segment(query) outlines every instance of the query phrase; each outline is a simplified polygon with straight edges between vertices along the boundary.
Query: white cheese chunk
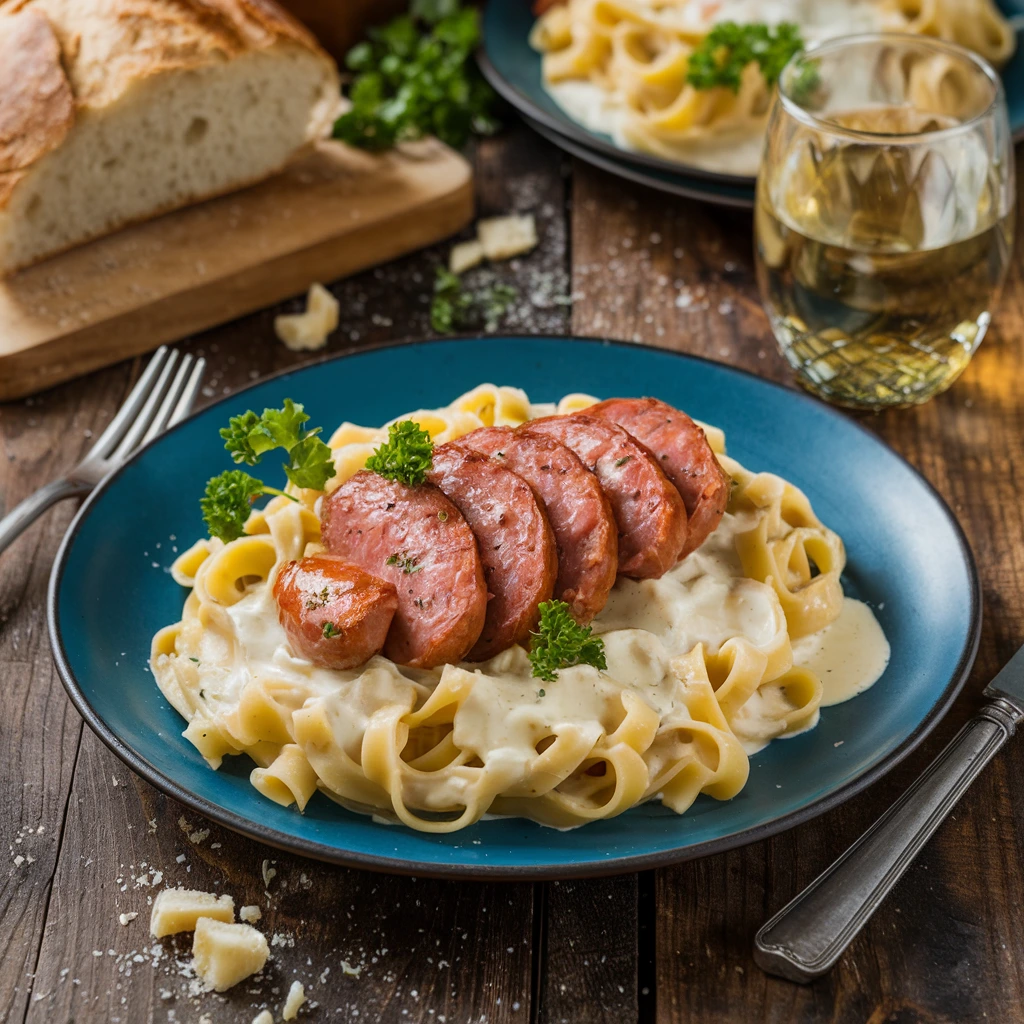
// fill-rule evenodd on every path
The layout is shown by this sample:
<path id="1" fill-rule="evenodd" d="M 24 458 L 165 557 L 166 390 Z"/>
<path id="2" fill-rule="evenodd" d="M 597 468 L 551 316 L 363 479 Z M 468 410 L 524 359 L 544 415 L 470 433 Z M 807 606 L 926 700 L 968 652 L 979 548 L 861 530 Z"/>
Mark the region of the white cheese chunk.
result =
<path id="1" fill-rule="evenodd" d="M 525 215 L 512 215 L 482 220 L 477 223 L 478 238 L 486 258 L 493 261 L 509 259 L 532 250 L 538 243 L 535 221 L 532 214 Z"/>
<path id="2" fill-rule="evenodd" d="M 239 911 L 239 917 L 241 921 L 252 924 L 261 919 L 261 911 L 259 907 L 255 905 L 248 905 L 242 907 Z"/>
<path id="3" fill-rule="evenodd" d="M 193 944 L 193 966 L 197 975 L 209 989 L 219 992 L 225 991 L 263 968 L 269 956 L 269 948 L 265 935 L 249 925 L 229 923 L 202 916 L 196 923 Z"/>
<path id="4" fill-rule="evenodd" d="M 287 1021 L 295 1019 L 301 1006 L 305 1003 L 306 999 L 303 983 L 297 981 L 293 981 L 289 990 L 282 1012 L 282 1020 Z"/>
<path id="5" fill-rule="evenodd" d="M 329 335 L 337 328 L 339 321 L 339 302 L 322 284 L 314 283 L 308 291 L 307 306 L 305 313 L 275 316 L 274 329 L 279 339 L 292 351 L 316 350 L 325 346 Z"/>
<path id="6" fill-rule="evenodd" d="M 252 1024 L 274 1024 L 274 1019 L 272 1013 L 268 1010 L 262 1010 L 252 1022 Z"/>
<path id="7" fill-rule="evenodd" d="M 451 273 L 459 275 L 479 265 L 484 260 L 484 249 L 478 238 L 470 241 L 459 243 L 452 247 L 449 258 L 449 269 Z"/>
<path id="8" fill-rule="evenodd" d="M 150 925 L 151 934 L 157 938 L 181 932 L 194 930 L 199 918 L 212 918 L 226 923 L 234 920 L 234 901 L 230 895 L 217 895 L 205 892 L 176 888 L 162 890 L 153 902 Z"/>

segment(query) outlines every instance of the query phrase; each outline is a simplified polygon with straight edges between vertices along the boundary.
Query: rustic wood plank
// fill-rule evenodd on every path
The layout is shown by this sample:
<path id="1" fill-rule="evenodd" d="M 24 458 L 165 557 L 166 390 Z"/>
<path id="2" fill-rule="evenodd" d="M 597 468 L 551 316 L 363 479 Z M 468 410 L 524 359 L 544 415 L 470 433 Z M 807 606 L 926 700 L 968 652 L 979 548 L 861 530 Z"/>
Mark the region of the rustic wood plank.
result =
<path id="1" fill-rule="evenodd" d="M 99 1019 L 124 1022 L 198 1019 L 205 1012 L 214 1020 L 247 1024 L 264 1003 L 277 1013 L 291 979 L 303 980 L 318 1018 L 370 1019 L 403 1024 L 407 1021 L 525 1021 L 531 1009 L 533 886 L 475 885 L 386 877 L 322 865 L 277 852 L 208 824 L 133 776 L 88 731 L 82 741 L 55 886 L 27 1013 L 27 1020 Z M 189 995 L 189 979 L 179 973 L 188 956 L 187 938 L 157 944 L 147 936 L 149 898 L 168 883 L 232 892 L 238 905 L 255 902 L 265 913 L 259 927 L 280 938 L 265 976 L 222 997 Z M 539 282 L 536 286 L 566 291 L 563 187 L 555 154 L 528 134 L 512 134 L 479 147 L 479 202 L 482 212 L 535 209 L 543 241 L 539 249 L 514 267 L 484 268 L 483 275 Z M 331 286 L 342 305 L 341 329 L 329 340 L 328 351 L 428 333 L 428 306 L 435 266 L 447 258 L 446 244 Z M 273 337 L 273 308 L 190 340 L 185 346 L 211 360 L 202 401 L 232 393 L 260 375 L 319 357 L 291 353 Z M 565 331 L 565 306 L 552 300 L 534 316 L 525 293 L 511 313 L 528 328 Z M 260 872 L 264 858 L 278 871 L 266 896 Z M 534 181 L 527 190 L 495 172 L 502 165 L 517 168 L 513 182 Z M 340 961 L 361 969 L 358 980 L 346 974 Z M 123 927 L 118 914 L 140 914 Z M 178 824 L 183 815 L 190 827 L 188 835 Z"/>
<path id="2" fill-rule="evenodd" d="M 20 1020 L 27 1005 L 59 847 L 82 723 L 67 701 L 51 662 L 44 610 L 45 594 L 51 559 L 77 505 L 68 501 L 47 513 L 0 557 L 0 689 L 5 713 L 0 728 L 0 837 L 5 865 L 0 871 L 0 932 L 4 937 L 4 955 L 0 957 L 0 1020 Z M 64 474 L 89 446 L 91 435 L 100 433 L 127 387 L 129 375 L 125 367 L 88 387 L 80 385 L 12 406 L 0 407 L 0 516 L 46 481 Z"/>

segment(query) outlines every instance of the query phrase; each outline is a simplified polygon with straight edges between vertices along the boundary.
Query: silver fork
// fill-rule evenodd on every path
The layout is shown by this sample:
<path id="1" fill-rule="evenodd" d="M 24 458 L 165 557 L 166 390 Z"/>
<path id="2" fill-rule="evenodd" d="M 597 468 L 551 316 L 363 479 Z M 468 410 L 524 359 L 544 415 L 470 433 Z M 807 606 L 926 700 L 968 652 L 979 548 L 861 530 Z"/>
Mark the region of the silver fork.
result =
<path id="1" fill-rule="evenodd" d="M 205 359 L 187 355 L 179 360 L 179 353 L 162 345 L 155 353 L 125 402 L 84 459 L 64 478 L 52 482 L 25 499 L 0 521 L 0 552 L 44 512 L 58 501 L 87 494 L 107 475 L 121 466 L 133 452 L 185 417 L 191 409 L 205 369 Z"/>

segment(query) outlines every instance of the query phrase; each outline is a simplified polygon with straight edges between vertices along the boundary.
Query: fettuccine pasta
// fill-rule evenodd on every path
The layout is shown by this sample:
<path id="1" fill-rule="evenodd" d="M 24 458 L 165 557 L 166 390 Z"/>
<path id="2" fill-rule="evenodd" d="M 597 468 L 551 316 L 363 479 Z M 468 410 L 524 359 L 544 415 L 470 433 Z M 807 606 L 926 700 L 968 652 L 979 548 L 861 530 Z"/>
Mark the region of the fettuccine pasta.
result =
<path id="1" fill-rule="evenodd" d="M 746 66 L 737 92 L 723 86 L 701 90 L 686 81 L 690 56 L 717 22 L 777 24 L 786 21 L 797 24 L 806 45 L 843 35 L 886 30 L 933 36 L 962 45 L 1001 67 L 1016 47 L 1013 30 L 991 0 L 568 0 L 551 7 L 537 20 L 530 43 L 543 54 L 543 78 L 546 89 L 572 118 L 592 130 L 610 134 L 621 148 L 643 151 L 710 170 L 743 175 L 755 174 L 772 90 L 755 63 Z"/>
<path id="2" fill-rule="evenodd" d="M 400 667 L 379 654 L 350 672 L 325 669 L 295 655 L 279 622 L 271 585 L 282 565 L 320 550 L 318 491 L 292 491 L 301 501 L 278 497 L 249 517 L 244 536 L 231 542 L 203 539 L 176 558 L 172 577 L 189 591 L 180 621 L 161 630 L 153 640 L 151 667 L 162 693 L 188 723 L 184 733 L 214 769 L 228 756 L 247 754 L 255 764 L 250 781 L 267 799 L 302 810 L 318 790 L 346 807 L 429 832 L 451 832 L 491 815 L 517 815 L 562 829 L 613 816 L 650 799 L 683 814 L 700 794 L 727 801 L 741 790 L 748 778 L 750 754 L 770 742 L 814 727 L 821 703 L 849 696 L 874 682 L 888 662 L 888 646 L 869 608 L 844 597 L 839 578 L 846 559 L 841 539 L 820 522 L 799 489 L 775 475 L 751 472 L 725 455 L 722 432 L 708 426 L 707 435 L 734 484 L 724 521 L 700 548 L 659 579 L 619 579 L 592 628 L 605 642 L 607 670 L 581 665 L 561 670 L 548 684 L 533 677 L 525 649 L 515 645 L 487 662 L 420 670 Z M 574 393 L 555 405 L 533 405 L 520 389 L 481 385 L 443 409 L 408 413 L 437 439 L 451 439 L 482 426 L 519 424 L 535 416 L 583 410 L 597 399 Z M 330 439 L 339 483 L 359 469 L 383 430 L 344 423 Z M 814 665 L 843 691 L 829 693 Z M 828 663 L 829 651 L 840 645 L 842 662 Z"/>

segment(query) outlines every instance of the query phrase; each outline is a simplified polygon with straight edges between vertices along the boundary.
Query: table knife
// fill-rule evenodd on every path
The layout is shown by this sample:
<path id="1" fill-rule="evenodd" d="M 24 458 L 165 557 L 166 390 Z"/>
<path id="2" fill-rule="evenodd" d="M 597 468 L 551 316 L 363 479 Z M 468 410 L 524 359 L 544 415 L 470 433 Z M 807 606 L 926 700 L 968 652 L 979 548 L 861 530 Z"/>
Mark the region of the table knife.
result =
<path id="1" fill-rule="evenodd" d="M 754 960 L 765 971 L 802 984 L 811 981 L 829 971 L 973 781 L 1014 732 L 1024 715 L 1024 647 L 1020 649 L 983 691 L 988 700 L 898 801 L 862 836 L 843 855 L 762 927 L 755 937 Z"/>

